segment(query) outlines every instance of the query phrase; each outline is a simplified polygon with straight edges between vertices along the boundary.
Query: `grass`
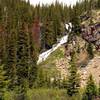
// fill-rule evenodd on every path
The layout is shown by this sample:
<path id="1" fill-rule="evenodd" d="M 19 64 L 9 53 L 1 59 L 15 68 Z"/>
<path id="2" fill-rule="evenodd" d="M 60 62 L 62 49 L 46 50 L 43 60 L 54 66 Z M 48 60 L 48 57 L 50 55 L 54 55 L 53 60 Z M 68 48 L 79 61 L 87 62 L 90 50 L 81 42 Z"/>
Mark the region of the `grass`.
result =
<path id="1" fill-rule="evenodd" d="M 62 46 L 60 47 L 51 54 L 46 60 L 46 61 L 43 62 L 38 65 L 38 68 L 42 68 L 45 72 L 47 72 L 48 75 L 52 77 L 57 76 L 55 75 L 59 74 L 59 72 L 56 68 L 56 60 L 61 59 L 59 58 L 64 58 L 64 47 Z"/>
<path id="2" fill-rule="evenodd" d="M 43 89 L 33 89 L 28 91 L 27 94 L 29 98 L 27 99 L 30 100 L 66 100 L 66 90 L 52 89 L 45 89 L 41 88 Z"/>
<path id="3" fill-rule="evenodd" d="M 14 100 L 15 94 L 13 91 L 6 91 L 4 94 L 4 100 Z"/>
<path id="4" fill-rule="evenodd" d="M 39 64 L 39 66 L 48 67 L 46 66 L 51 67 L 53 67 L 51 66 L 55 67 L 55 60 L 59 59 L 60 58 L 64 58 L 64 47 L 60 47 L 52 53 L 47 59 L 47 60 Z"/>
<path id="5" fill-rule="evenodd" d="M 28 90 L 26 95 L 27 99 L 25 100 L 81 100 L 82 94 L 80 95 L 81 94 L 77 95 L 73 96 L 74 97 L 69 97 L 67 94 L 67 93 L 66 89 L 55 89 L 51 88 L 51 89 L 44 88 L 40 88 L 38 89 L 30 89 Z M 12 91 L 13 92 L 9 91 L 11 92 L 6 92 L 4 98 L 4 100 L 15 100 L 15 93 Z"/>
<path id="6" fill-rule="evenodd" d="M 41 88 L 39 89 L 33 89 L 28 91 L 27 94 L 29 98 L 27 99 L 30 100 L 82 100 L 82 94 L 79 94 L 71 97 L 68 96 L 67 93 L 66 89 L 47 89 Z M 80 92 L 82 93 L 82 91 Z"/>

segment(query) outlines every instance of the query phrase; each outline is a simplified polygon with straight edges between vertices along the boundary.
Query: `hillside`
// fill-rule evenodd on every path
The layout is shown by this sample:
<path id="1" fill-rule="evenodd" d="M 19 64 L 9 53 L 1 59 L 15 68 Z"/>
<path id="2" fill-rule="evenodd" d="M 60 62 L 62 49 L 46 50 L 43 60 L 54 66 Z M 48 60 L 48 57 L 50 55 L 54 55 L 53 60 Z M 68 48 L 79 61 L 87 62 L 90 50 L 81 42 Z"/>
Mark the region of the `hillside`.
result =
<path id="1" fill-rule="evenodd" d="M 93 41 L 88 41 L 80 35 L 81 36 L 73 36 L 71 40 L 69 40 L 71 41 L 67 43 L 63 45 L 62 45 L 49 56 L 46 61 L 43 62 L 38 66 L 44 68 L 49 69 L 50 72 L 52 72 L 52 70 L 56 70 L 61 75 L 61 79 L 63 79 L 68 76 L 69 71 L 68 73 L 68 68 L 70 67 L 69 63 L 70 59 L 70 55 L 73 50 L 76 52 L 76 62 L 78 69 L 78 71 L 81 77 L 81 86 L 84 87 L 86 85 L 87 79 L 90 74 L 92 74 L 94 79 L 97 84 L 99 84 L 100 80 L 100 53 L 98 49 L 97 51 L 96 44 L 94 43 L 91 42 Z M 98 10 L 93 10 L 92 13 L 92 19 L 94 24 L 91 25 L 95 26 L 95 24 L 100 23 L 100 11 Z M 89 43 L 92 43 L 94 58 L 90 59 L 89 55 L 87 51 L 87 46 L 88 48 Z M 81 24 L 81 25 L 85 25 L 86 29 L 87 27 L 91 27 L 90 24 L 90 17 L 89 19 L 83 20 Z M 95 41 L 99 41 L 100 39 L 100 34 L 97 34 L 99 35 L 95 38 L 98 39 Z M 99 32 L 100 27 L 99 27 L 97 31 L 96 29 L 96 32 Z M 92 35 L 93 37 L 95 33 L 93 33 Z M 98 46 L 100 46 L 99 44 Z"/>
<path id="2" fill-rule="evenodd" d="M 53 0 L 53 2 L 49 4 L 40 4 L 46 1 L 49 3 L 50 0 L 36 0 L 41 2 L 36 5 L 31 5 L 31 1 L 37 1 L 35 0 L 0 0 L 0 100 L 100 100 L 100 0 L 65 0 L 65 3 L 61 2 L 61 0 Z M 73 5 L 73 1 L 76 3 Z M 72 5 L 67 5 L 70 3 Z"/>
<path id="3" fill-rule="evenodd" d="M 83 20 L 84 21 L 80 24 L 88 26 L 90 23 L 90 18 L 92 18 L 94 24 L 95 23 L 100 23 L 100 10 L 92 10 L 92 14 L 91 17 L 87 18 L 86 18 L 88 14 L 89 13 L 82 14 L 84 15 Z"/>
<path id="4" fill-rule="evenodd" d="M 64 79 L 62 78 L 67 77 L 68 71 L 68 69 L 70 65 L 69 66 L 69 61 L 68 57 L 65 56 L 65 52 L 66 50 L 64 45 L 63 45 L 60 47 L 48 57 L 46 61 L 45 61 L 40 64 L 39 63 L 39 67 L 43 67 L 41 68 L 46 69 L 50 71 L 48 72 L 54 74 L 55 71 L 55 73 L 57 72 L 61 74 L 61 78 Z M 87 53 L 86 53 L 82 51 L 80 54 L 77 55 L 79 55 L 78 60 L 78 64 L 79 66 L 79 62 L 81 64 L 86 64 L 86 66 L 84 67 L 80 67 L 78 66 L 78 71 L 81 76 L 81 86 L 84 86 L 86 83 L 87 79 L 90 74 L 90 72 L 93 76 L 97 84 L 98 82 L 99 84 L 100 78 L 100 70 L 99 72 L 100 68 L 100 54 L 94 55 L 96 56 L 92 59 L 87 61 Z M 80 59 L 81 58 L 83 59 Z"/>
<path id="5" fill-rule="evenodd" d="M 82 31 L 82 38 L 86 40 L 87 42 L 91 43 L 95 46 L 96 50 L 100 51 L 100 10 L 92 10 L 91 13 L 91 17 L 88 17 L 87 19 L 88 14 L 85 14 L 83 18 L 82 19 L 81 25 Z"/>

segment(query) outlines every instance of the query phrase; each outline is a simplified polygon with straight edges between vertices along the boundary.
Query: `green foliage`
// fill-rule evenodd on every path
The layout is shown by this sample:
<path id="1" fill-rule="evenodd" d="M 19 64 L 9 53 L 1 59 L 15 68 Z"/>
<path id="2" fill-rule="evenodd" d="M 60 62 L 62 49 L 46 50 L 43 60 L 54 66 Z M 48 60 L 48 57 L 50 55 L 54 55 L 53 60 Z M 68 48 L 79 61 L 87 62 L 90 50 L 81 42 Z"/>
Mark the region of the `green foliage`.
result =
<path id="1" fill-rule="evenodd" d="M 98 92 L 98 96 L 100 96 L 100 84 L 99 82 Z"/>
<path id="2" fill-rule="evenodd" d="M 4 93 L 7 87 L 7 85 L 9 81 L 5 79 L 8 77 L 5 76 L 4 65 L 3 65 L 1 66 L 0 67 L 0 100 L 2 100 L 4 95 Z"/>
<path id="3" fill-rule="evenodd" d="M 43 68 L 39 68 L 38 71 L 38 73 L 36 81 L 34 85 L 35 88 L 61 88 L 62 84 L 60 76 L 60 72 L 56 71 L 57 70 L 54 71 L 50 69 Z M 52 71 L 52 72 L 51 73 L 51 71 Z"/>
<path id="4" fill-rule="evenodd" d="M 47 74 L 44 70 L 43 72 L 43 69 L 39 69 L 38 72 L 38 74 L 37 79 L 35 85 L 36 83 L 36 87 L 45 87 L 49 86 L 48 83 L 51 84 L 49 82 L 49 78 L 47 78 Z M 48 79 L 48 80 L 47 81 L 47 79 Z"/>
<path id="5" fill-rule="evenodd" d="M 97 2 L 97 6 L 100 10 L 100 0 L 98 0 Z"/>
<path id="6" fill-rule="evenodd" d="M 5 75 L 7 78 L 8 81 L 9 79 L 8 88 L 9 86 L 11 90 L 13 88 L 15 84 L 16 72 L 16 47 L 15 40 L 16 42 L 14 35 L 16 34 L 12 33 L 11 36 L 11 40 L 9 40 L 9 45 L 7 47 L 7 58 L 6 63 L 4 67 L 5 71 L 6 71 Z"/>
<path id="7" fill-rule="evenodd" d="M 81 100 L 81 95 L 80 94 L 78 95 L 72 96 L 74 97 L 70 97 L 67 95 L 66 97 L 66 90 L 64 89 L 54 89 L 50 88 L 52 89 L 42 88 L 36 89 L 32 88 L 34 89 L 29 89 L 28 88 L 27 93 L 26 97 L 27 95 L 27 100 Z M 8 91 L 10 92 L 6 91 L 4 95 L 4 100 L 16 100 L 16 93 L 13 91 Z M 19 98 L 18 100 L 20 100 Z"/>
<path id="8" fill-rule="evenodd" d="M 57 43 L 56 42 L 56 38 L 54 33 L 53 26 L 51 21 L 47 20 L 45 24 L 45 35 L 44 40 L 45 38 L 45 44 L 46 48 L 51 48 L 53 44 Z"/>
<path id="9" fill-rule="evenodd" d="M 75 58 L 76 60 L 75 55 L 75 53 L 73 53 L 71 57 L 71 60 L 70 65 L 71 65 L 69 69 L 69 75 L 67 85 L 67 94 L 70 96 L 72 96 L 78 93 L 79 92 L 80 82 L 80 78 L 78 73 L 77 72 L 77 67 L 75 63 Z"/>
<path id="10" fill-rule="evenodd" d="M 36 63 L 37 65 L 37 59 L 39 48 L 36 48 L 39 46 L 35 46 L 35 44 L 33 41 L 33 33 L 32 35 L 33 29 L 33 23 L 34 19 L 38 19 L 39 22 L 44 29 L 41 38 L 42 36 L 43 45 L 48 47 L 50 48 L 55 43 L 56 43 L 58 37 L 62 36 L 62 33 L 65 32 L 64 26 L 66 22 L 72 21 L 72 22 L 76 28 L 78 27 L 80 23 L 79 16 L 85 11 L 89 11 L 92 5 L 92 0 L 88 1 L 86 0 L 81 2 L 77 2 L 75 6 L 71 7 L 72 6 L 63 5 L 56 1 L 55 6 L 54 4 L 48 5 L 43 5 L 42 7 L 39 5 L 35 6 L 31 6 L 29 0 L 26 3 L 26 0 L 0 0 L 0 91 L 3 90 L 9 89 L 10 90 L 15 90 L 15 92 L 18 96 L 22 94 L 23 96 L 26 95 L 27 88 L 32 88 L 33 84 L 35 84 L 35 80 L 37 83 L 39 88 L 40 87 L 51 87 L 50 78 L 53 77 L 54 79 L 54 83 L 51 83 L 56 87 L 57 85 L 57 88 L 61 87 L 61 80 L 56 77 L 61 77 L 56 73 L 58 73 L 55 69 L 55 65 L 54 61 L 60 58 L 64 58 L 64 53 L 60 50 L 59 49 L 55 52 L 44 62 L 40 65 L 39 66 L 43 67 L 47 66 L 48 68 L 46 73 L 40 71 L 37 73 L 38 69 Z M 77 69 L 75 63 L 75 62 L 72 58 L 71 64 L 69 82 L 68 86 L 68 90 L 69 94 L 78 92 L 78 84 Z M 93 57 L 92 47 L 90 46 L 87 48 L 91 58 Z M 96 7 L 99 8 L 100 0 L 97 0 Z M 66 87 L 66 82 L 64 82 L 64 87 Z M 58 95 L 55 99 L 60 99 Z M 49 72 L 51 76 L 47 76 Z M 9 93 L 7 93 L 8 97 Z M 53 66 L 54 69 L 52 69 Z"/>
<path id="11" fill-rule="evenodd" d="M 26 1 L 18 0 L 0 0 L 0 5 L 3 5 L 1 6 L 0 7 L 0 48 L 3 48 L 1 49 L 0 50 L 0 65 L 4 64 L 4 68 L 3 68 L 5 73 L 4 73 L 6 77 L 6 81 L 8 81 L 8 87 L 5 86 L 5 88 L 11 90 L 15 90 L 17 94 L 17 92 L 22 93 L 26 92 L 26 88 L 28 87 L 32 87 L 34 80 L 35 82 L 37 71 L 36 63 L 37 57 L 36 52 L 39 52 L 35 50 L 35 49 L 32 38 L 32 33 L 30 30 L 32 23 L 32 18 L 33 18 L 32 14 L 32 10 L 29 2 L 27 3 Z M 1 74 L 3 72 L 2 70 Z"/>
<path id="12" fill-rule="evenodd" d="M 11 91 L 5 91 L 4 96 L 4 100 L 14 100 L 15 98 L 15 92 Z"/>
<path id="13" fill-rule="evenodd" d="M 97 94 L 97 88 L 95 83 L 94 82 L 92 75 L 90 75 L 88 79 L 86 87 L 85 92 L 83 95 L 83 100 L 93 100 L 93 99 Z"/>
<path id="14" fill-rule="evenodd" d="M 92 59 L 94 57 L 93 48 L 92 44 L 90 42 L 87 47 L 87 51 L 89 55 L 89 58 Z"/>
<path id="15" fill-rule="evenodd" d="M 46 89 L 40 88 L 42 89 L 37 89 L 29 90 L 27 93 L 29 98 L 27 99 L 30 100 L 35 100 L 33 99 L 38 100 L 66 100 L 67 98 L 65 94 L 65 90 L 53 89 Z"/>

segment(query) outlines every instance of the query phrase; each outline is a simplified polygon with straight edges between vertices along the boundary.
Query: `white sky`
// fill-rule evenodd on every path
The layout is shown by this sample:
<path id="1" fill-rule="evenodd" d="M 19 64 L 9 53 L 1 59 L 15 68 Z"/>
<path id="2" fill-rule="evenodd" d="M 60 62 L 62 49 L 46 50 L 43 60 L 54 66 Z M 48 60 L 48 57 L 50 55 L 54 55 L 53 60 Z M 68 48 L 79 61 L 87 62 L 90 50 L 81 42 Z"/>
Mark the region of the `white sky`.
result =
<path id="1" fill-rule="evenodd" d="M 55 2 L 56 0 L 34 0 L 30 0 L 30 3 L 34 5 L 39 4 L 37 3 L 43 4 L 41 3 L 46 4 L 50 4 Z M 76 1 L 80 1 L 78 0 L 57 0 L 58 1 L 68 5 L 72 4 L 70 5 L 72 5 L 76 3 Z"/>

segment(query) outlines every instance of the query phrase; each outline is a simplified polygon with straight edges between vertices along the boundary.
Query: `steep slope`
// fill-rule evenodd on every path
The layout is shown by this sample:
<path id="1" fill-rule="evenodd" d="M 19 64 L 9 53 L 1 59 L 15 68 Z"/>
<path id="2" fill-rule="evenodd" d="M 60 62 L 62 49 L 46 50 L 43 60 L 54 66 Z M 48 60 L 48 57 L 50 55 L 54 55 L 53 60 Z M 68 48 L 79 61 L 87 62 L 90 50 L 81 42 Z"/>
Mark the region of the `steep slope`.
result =
<path id="1" fill-rule="evenodd" d="M 77 41 L 75 42 L 77 42 L 75 46 L 71 46 L 75 48 L 71 48 L 71 49 L 75 49 L 77 51 L 78 48 L 79 50 L 77 54 L 76 52 L 77 57 L 77 61 L 78 71 L 81 77 L 81 86 L 83 87 L 86 83 L 88 77 L 90 73 L 93 74 L 94 80 L 95 78 L 96 83 L 99 83 L 100 79 L 100 54 L 98 53 L 96 53 L 94 58 L 91 60 L 89 60 L 88 55 L 88 54 L 85 47 L 86 46 L 86 42 L 82 39 L 83 38 L 77 37 Z M 40 67 L 44 69 L 48 70 L 48 74 L 50 74 L 51 72 L 51 74 L 56 76 L 57 73 L 60 74 L 61 79 L 64 79 L 62 78 L 67 77 L 68 73 L 68 69 L 70 65 L 69 66 L 70 55 L 68 55 L 69 51 L 70 50 L 66 50 L 66 45 L 61 45 L 59 48 L 52 53 L 51 54 L 46 60 L 38 65 Z M 78 42 L 78 47 L 77 45 Z M 69 45 L 71 45 L 70 43 Z"/>
<path id="2" fill-rule="evenodd" d="M 86 41 L 83 37 L 82 39 L 82 35 L 78 36 L 73 36 L 71 40 L 67 43 L 59 46 L 55 51 L 51 52 L 49 56 L 41 63 L 38 66 L 44 69 L 47 69 L 50 74 L 52 72 L 53 75 L 57 75 L 55 74 L 59 73 L 62 80 L 65 77 L 67 77 L 69 71 L 68 70 L 69 66 L 70 66 L 69 64 L 71 52 L 75 51 L 76 55 L 76 62 L 78 69 L 78 71 L 81 77 L 81 86 L 83 87 L 86 83 L 88 77 L 90 73 L 92 74 L 96 83 L 99 83 L 100 81 L 100 52 L 96 50 L 94 45 L 92 45 L 93 47 L 94 58 L 92 59 L 89 58 L 89 53 L 87 51 L 87 47 L 90 42 Z M 94 23 L 98 23 L 100 18 L 99 13 L 100 15 L 100 12 L 98 11 L 93 11 L 93 21 Z M 82 25 L 87 25 L 86 27 L 90 26 L 89 25 L 89 23 L 90 19 L 83 21 Z M 96 16 L 97 14 L 97 18 Z M 99 35 L 100 37 L 100 34 Z"/>
<path id="3" fill-rule="evenodd" d="M 59 70 L 58 66 L 56 65 L 57 61 L 59 61 L 61 59 L 65 59 L 64 53 L 65 55 L 64 51 L 65 53 L 64 48 L 64 46 L 60 46 L 60 47 L 50 54 L 46 60 L 42 62 L 38 65 L 39 67 L 40 68 L 41 68 L 48 71 L 49 74 L 54 74 L 52 75 L 59 74 L 60 74 L 62 70 Z"/>
<path id="4" fill-rule="evenodd" d="M 37 63 L 38 64 L 46 60 L 51 53 L 53 52 L 63 44 L 66 43 L 68 39 L 68 35 L 66 35 L 62 37 L 57 44 L 54 44 L 51 49 L 48 50 L 39 55 L 39 57 Z"/>
<path id="5" fill-rule="evenodd" d="M 87 19 L 83 20 L 81 24 L 82 30 L 82 36 L 87 42 L 91 43 L 95 46 L 96 50 L 100 51 L 100 10 L 92 10 L 91 17 L 90 17 Z M 87 13 L 85 16 L 88 15 Z"/>
<path id="6" fill-rule="evenodd" d="M 94 79 L 97 84 L 99 84 L 100 82 L 100 56 L 96 56 L 91 60 L 90 60 L 87 66 L 83 68 L 81 68 L 80 67 L 79 72 L 81 76 L 81 84 L 83 87 L 86 83 L 87 79 L 90 74 L 92 74 Z"/>

